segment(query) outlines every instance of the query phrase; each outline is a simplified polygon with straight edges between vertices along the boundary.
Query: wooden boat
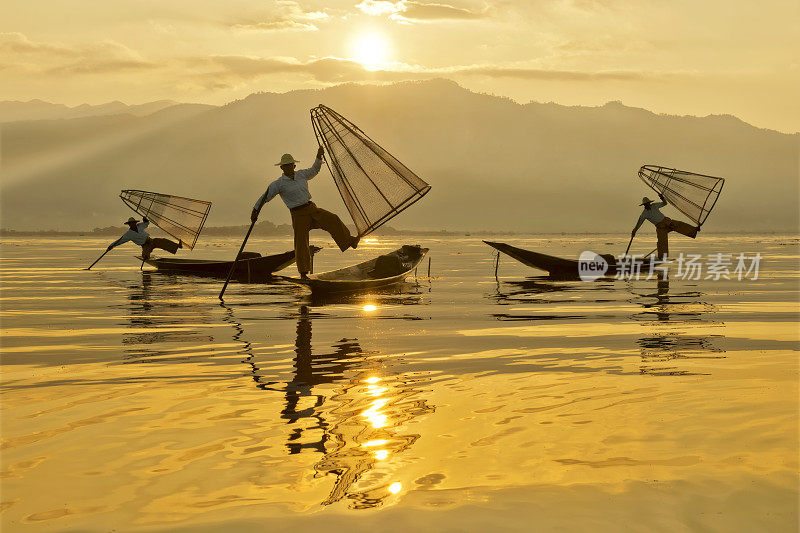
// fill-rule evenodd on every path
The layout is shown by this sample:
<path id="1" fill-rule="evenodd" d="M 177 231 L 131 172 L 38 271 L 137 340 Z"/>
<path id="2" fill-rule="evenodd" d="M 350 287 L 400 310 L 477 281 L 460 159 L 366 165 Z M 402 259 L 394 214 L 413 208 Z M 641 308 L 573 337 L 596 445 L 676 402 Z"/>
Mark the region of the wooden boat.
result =
<path id="1" fill-rule="evenodd" d="M 232 278 L 244 282 L 260 282 L 269 279 L 273 273 L 283 269 L 295 262 L 295 251 L 291 250 L 283 253 L 263 256 L 255 252 L 243 252 L 240 256 Z M 175 273 L 208 277 L 215 277 L 226 278 L 234 261 L 192 259 L 157 257 L 152 257 L 145 260 L 138 256 L 139 259 L 163 272 Z M 322 249 L 315 246 L 310 246 L 312 256 Z"/>
<path id="2" fill-rule="evenodd" d="M 530 267 L 545 271 L 553 278 L 566 279 L 579 279 L 579 261 L 540 253 L 516 247 L 503 243 L 487 241 L 483 241 L 488 245 L 505 254 Z M 601 254 L 600 256 L 607 262 L 608 268 L 604 275 L 606 277 L 616 275 L 616 260 L 614 256 L 610 254 Z"/>
<path id="3" fill-rule="evenodd" d="M 294 283 L 307 286 L 315 293 L 327 293 L 356 291 L 388 286 L 402 282 L 421 261 L 429 249 L 418 246 L 405 245 L 394 251 L 364 262 L 348 267 L 318 274 L 312 274 L 307 278 L 281 276 L 281 279 Z"/>

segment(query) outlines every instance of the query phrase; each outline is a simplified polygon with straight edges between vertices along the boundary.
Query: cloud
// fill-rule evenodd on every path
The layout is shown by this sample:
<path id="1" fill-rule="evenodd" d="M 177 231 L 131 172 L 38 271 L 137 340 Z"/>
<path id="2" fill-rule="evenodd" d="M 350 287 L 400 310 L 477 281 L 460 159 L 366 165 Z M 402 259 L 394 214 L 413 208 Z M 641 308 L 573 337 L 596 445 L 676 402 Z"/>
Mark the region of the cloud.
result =
<path id="1" fill-rule="evenodd" d="M 428 3 L 411 0 L 401 0 L 397 2 L 392 2 L 384 0 L 365 0 L 354 6 L 367 15 L 376 16 L 388 15 L 391 19 L 401 22 L 419 22 L 439 20 L 467 20 L 485 18 L 489 12 L 488 7 L 481 11 L 474 11 L 442 3 Z"/>
<path id="2" fill-rule="evenodd" d="M 206 89 L 220 89 L 233 87 L 273 75 L 299 75 L 309 77 L 316 81 L 327 84 L 357 81 L 394 81 L 413 78 L 415 74 L 400 70 L 370 71 L 361 64 L 352 60 L 330 57 L 315 59 L 304 62 L 292 58 L 270 57 L 264 58 L 240 56 L 212 56 L 208 57 L 189 58 L 184 61 L 185 67 L 182 71 L 185 81 Z"/>
<path id="3" fill-rule="evenodd" d="M 43 54 L 54 56 L 69 57 L 74 56 L 75 50 L 65 46 L 61 45 L 30 41 L 24 34 L 16 32 L 9 33 L 0 33 L 0 53 L 20 55 Z"/>
<path id="4" fill-rule="evenodd" d="M 481 66 L 471 66 L 469 67 L 457 67 L 453 72 L 497 78 L 512 78 L 530 80 L 577 81 L 615 80 L 620 81 L 642 80 L 647 78 L 662 77 L 661 75 L 636 71 L 578 71 L 507 67 Z"/>
<path id="5" fill-rule="evenodd" d="M 405 1 L 406 9 L 399 15 L 406 19 L 415 20 L 457 19 L 476 19 L 483 18 L 487 15 L 487 10 L 480 12 L 455 7 L 447 4 L 431 3 L 423 3 L 412 1 Z"/>
<path id="6" fill-rule="evenodd" d="M 142 58 L 139 54 L 119 43 L 112 41 L 104 41 L 74 46 L 56 43 L 34 42 L 22 33 L 0 33 L 0 55 L 4 56 L 6 68 L 16 67 L 27 73 L 52 75 L 75 74 L 104 74 L 113 72 L 132 71 L 155 68 L 155 64 Z"/>
<path id="7" fill-rule="evenodd" d="M 137 59 L 109 58 L 90 57 L 72 63 L 55 67 L 46 72 L 53 75 L 74 74 L 106 74 L 148 70 L 158 68 L 157 64 Z"/>
<path id="8" fill-rule="evenodd" d="M 420 80 L 443 77 L 478 76 L 493 78 L 510 78 L 522 80 L 563 81 L 583 82 L 588 81 L 636 81 L 660 78 L 671 74 L 634 71 L 580 71 L 533 68 L 521 66 L 467 65 L 432 68 L 395 62 L 379 70 L 371 70 L 352 60 L 330 57 L 301 61 L 294 58 L 273 57 L 219 56 L 186 58 L 183 69 L 179 69 L 187 82 L 200 88 L 216 90 L 230 88 L 253 82 L 264 77 L 278 75 L 306 77 L 323 84 L 331 84 L 347 82 L 389 82 L 407 80 Z"/>
<path id="9" fill-rule="evenodd" d="M 383 0 L 364 0 L 355 6 L 359 10 L 368 15 L 374 16 L 389 15 L 399 13 L 405 9 L 404 2 L 401 1 L 396 3 Z"/>
<path id="10" fill-rule="evenodd" d="M 235 22 L 231 26 L 236 29 L 252 31 L 281 31 L 285 30 L 306 31 L 315 31 L 319 29 L 315 23 L 329 18 L 328 14 L 323 11 L 306 11 L 296 2 L 292 0 L 278 0 L 275 12 Z"/>
<path id="11" fill-rule="evenodd" d="M 403 63 L 386 64 L 380 69 L 369 69 L 359 62 L 337 57 L 314 58 L 305 61 L 290 57 L 265 57 L 238 55 L 217 55 L 151 60 L 117 42 L 105 41 L 72 46 L 53 43 L 36 42 L 19 33 L 0 34 L 0 52 L 4 58 L 0 70 L 11 72 L 16 71 L 45 77 L 123 74 L 139 74 L 152 70 L 162 81 L 175 82 L 186 88 L 215 91 L 244 86 L 269 76 L 283 76 L 289 80 L 308 79 L 324 85 L 347 82 L 385 82 L 450 77 L 479 76 L 489 78 L 508 78 L 522 80 L 561 81 L 632 81 L 659 78 L 669 75 L 636 71 L 591 71 L 546 69 L 524 64 L 499 65 L 491 64 L 458 65 L 433 68 Z"/>
<path id="12" fill-rule="evenodd" d="M 311 31 L 317 31 L 318 27 L 312 23 L 281 19 L 281 20 L 242 22 L 233 24 L 234 29 L 257 31 L 273 31 L 288 30 Z"/>

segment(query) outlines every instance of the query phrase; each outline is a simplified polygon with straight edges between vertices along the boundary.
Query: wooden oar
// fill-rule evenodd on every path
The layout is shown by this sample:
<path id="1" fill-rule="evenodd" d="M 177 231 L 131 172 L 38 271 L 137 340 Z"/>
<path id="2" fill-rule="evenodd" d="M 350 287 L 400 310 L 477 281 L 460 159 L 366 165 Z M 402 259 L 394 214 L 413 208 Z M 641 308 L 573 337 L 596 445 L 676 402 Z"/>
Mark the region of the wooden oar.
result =
<path id="1" fill-rule="evenodd" d="M 624 256 L 627 256 L 631 246 L 632 242 L 634 238 L 635 234 L 632 234 L 628 245 L 624 254 Z"/>
<path id="2" fill-rule="evenodd" d="M 242 252 L 251 233 L 256 221 L 252 221 L 250 226 L 245 236 L 241 246 L 234 260 L 226 280 L 224 284 L 218 297 L 222 301 L 224 293 L 236 267 L 238 259 Z"/>
<path id="3" fill-rule="evenodd" d="M 656 249 L 654 249 L 643 257 L 642 260 L 646 259 L 652 254 L 657 251 L 657 247 Z"/>
<path id="4" fill-rule="evenodd" d="M 103 254 L 88 267 L 84 270 L 89 270 L 106 255 L 110 250 L 107 249 Z"/>

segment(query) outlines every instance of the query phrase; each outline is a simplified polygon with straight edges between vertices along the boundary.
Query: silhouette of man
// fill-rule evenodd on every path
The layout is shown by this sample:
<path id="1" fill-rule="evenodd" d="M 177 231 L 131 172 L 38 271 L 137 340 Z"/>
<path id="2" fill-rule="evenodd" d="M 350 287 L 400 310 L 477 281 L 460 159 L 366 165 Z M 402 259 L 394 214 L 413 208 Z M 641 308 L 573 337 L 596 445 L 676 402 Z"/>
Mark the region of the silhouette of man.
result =
<path id="1" fill-rule="evenodd" d="M 330 234 L 343 253 L 350 247 L 357 248 L 359 237 L 351 235 L 349 230 L 337 215 L 317 207 L 311 200 L 311 195 L 308 190 L 308 181 L 314 178 L 320 171 L 322 162 L 323 148 L 319 147 L 315 161 L 311 168 L 295 171 L 297 161 L 289 154 L 284 154 L 278 164 L 283 172 L 279 178 L 272 182 L 262 196 L 256 201 L 251 214 L 251 221 L 255 223 L 264 204 L 272 200 L 276 195 L 280 196 L 290 211 L 294 233 L 295 256 L 298 270 L 302 278 L 306 278 L 311 268 L 311 256 L 309 248 L 309 233 L 311 229 L 323 229 Z"/>
<path id="2" fill-rule="evenodd" d="M 135 218 L 131 217 L 125 223 L 130 229 L 123 234 L 120 238 L 109 245 L 107 251 L 126 242 L 131 241 L 142 247 L 142 259 L 148 259 L 153 249 L 157 248 L 165 250 L 174 255 L 178 249 L 183 247 L 181 239 L 177 243 L 165 238 L 151 238 L 145 230 L 149 225 L 149 221 L 146 217 L 139 224 Z"/>
<path id="3" fill-rule="evenodd" d="M 645 220 L 648 220 L 655 225 L 657 236 L 657 256 L 661 259 L 668 255 L 668 233 L 674 231 L 695 239 L 700 228 L 678 220 L 674 220 L 662 214 L 660 209 L 668 204 L 663 195 L 659 194 L 661 202 L 657 203 L 653 203 L 649 198 L 644 197 L 640 205 L 643 206 L 643 210 L 636 224 L 631 233 L 632 239 Z"/>

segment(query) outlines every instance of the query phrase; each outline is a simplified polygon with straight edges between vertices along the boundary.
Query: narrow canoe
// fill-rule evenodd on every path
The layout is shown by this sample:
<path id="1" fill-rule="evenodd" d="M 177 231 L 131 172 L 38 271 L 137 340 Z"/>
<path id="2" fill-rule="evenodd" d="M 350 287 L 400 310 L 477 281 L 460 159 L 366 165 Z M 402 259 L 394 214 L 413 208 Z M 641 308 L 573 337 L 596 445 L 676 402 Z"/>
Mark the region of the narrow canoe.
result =
<path id="1" fill-rule="evenodd" d="M 429 249 L 416 245 L 405 245 L 400 248 L 389 253 L 349 267 L 322 273 L 309 275 L 308 279 L 294 277 L 280 276 L 284 280 L 309 287 L 315 293 L 350 292 L 389 286 L 402 282 L 421 261 Z"/>
<path id="2" fill-rule="evenodd" d="M 577 279 L 580 277 L 579 270 L 579 261 L 540 253 L 516 247 L 503 243 L 487 241 L 483 242 L 501 252 L 530 267 L 542 270 L 548 273 L 550 277 L 565 279 Z M 613 255 L 609 254 L 602 254 L 600 256 L 607 262 L 608 268 L 604 276 L 614 276 L 616 273 L 616 261 Z"/>
<path id="3" fill-rule="evenodd" d="M 236 263 L 236 269 L 232 277 L 238 281 L 253 282 L 259 282 L 264 281 L 272 277 L 272 273 L 282 270 L 295 262 L 295 251 L 291 250 L 283 253 L 265 256 L 251 252 L 244 252 Z M 226 278 L 234 261 L 152 257 L 143 261 L 163 272 L 210 277 Z M 322 249 L 312 245 L 311 250 L 312 256 Z"/>

